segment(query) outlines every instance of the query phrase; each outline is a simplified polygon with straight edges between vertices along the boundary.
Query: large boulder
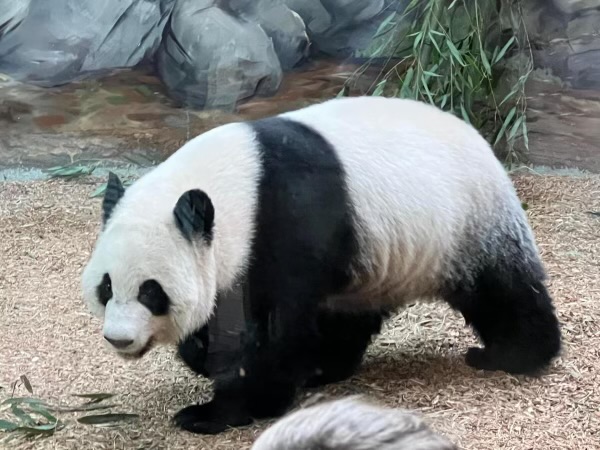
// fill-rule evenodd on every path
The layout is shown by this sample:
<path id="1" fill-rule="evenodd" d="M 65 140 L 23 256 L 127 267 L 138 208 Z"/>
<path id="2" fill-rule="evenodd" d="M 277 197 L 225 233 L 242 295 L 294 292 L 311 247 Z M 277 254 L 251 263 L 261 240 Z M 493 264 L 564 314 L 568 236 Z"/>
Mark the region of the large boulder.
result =
<path id="1" fill-rule="evenodd" d="M 248 20 L 258 22 L 269 37 L 273 40 L 274 48 L 279 58 L 283 70 L 291 69 L 303 61 L 308 55 L 310 43 L 305 24 L 300 15 L 282 3 L 281 0 L 254 1 L 254 7 L 252 12 L 241 15 Z"/>
<path id="2" fill-rule="evenodd" d="M 157 55 L 157 60 L 159 72 L 171 95 L 185 105 L 201 108 L 232 109 L 239 100 L 258 95 L 266 96 L 275 94 L 282 80 L 282 69 L 272 41 L 258 22 L 244 21 L 240 10 L 234 2 L 203 0 L 178 0 L 166 29 L 162 44 Z M 245 5 L 237 0 L 240 5 Z"/>
<path id="3" fill-rule="evenodd" d="M 87 73 L 99 70 L 134 66 L 156 51 L 159 45 L 164 25 L 168 18 L 174 0 L 32 0 L 22 21 L 8 30 L 0 38 L 0 71 L 8 74 L 17 79 L 44 86 L 51 86 L 67 83 Z M 2 0 L 13 7 L 24 2 L 20 0 Z"/>
<path id="4" fill-rule="evenodd" d="M 285 4 L 291 9 L 299 14 L 305 22 L 309 36 L 313 44 L 319 51 L 332 55 L 346 55 L 357 49 L 365 48 L 371 40 L 379 24 L 396 8 L 401 8 L 406 1 L 393 2 L 401 5 L 392 4 L 385 0 L 284 0 Z M 389 8 L 390 4 L 395 8 Z"/>

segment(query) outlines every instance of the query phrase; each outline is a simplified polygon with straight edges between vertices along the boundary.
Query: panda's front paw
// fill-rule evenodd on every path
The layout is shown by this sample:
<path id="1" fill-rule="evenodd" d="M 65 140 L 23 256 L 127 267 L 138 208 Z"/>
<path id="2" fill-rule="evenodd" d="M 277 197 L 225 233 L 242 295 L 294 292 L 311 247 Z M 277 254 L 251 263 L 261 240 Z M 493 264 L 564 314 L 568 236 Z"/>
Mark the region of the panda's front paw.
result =
<path id="1" fill-rule="evenodd" d="M 174 417 L 175 424 L 181 428 L 187 431 L 198 434 L 218 434 L 230 427 L 236 427 L 248 425 L 252 423 L 252 419 L 249 415 L 238 409 L 231 408 L 232 405 L 227 405 L 214 400 L 210 402 L 200 405 L 195 405 L 189 406 L 179 411 Z"/>
<path id="2" fill-rule="evenodd" d="M 489 357 L 484 349 L 475 347 L 470 347 L 466 353 L 465 360 L 466 364 L 478 370 L 489 370 L 490 364 Z"/>

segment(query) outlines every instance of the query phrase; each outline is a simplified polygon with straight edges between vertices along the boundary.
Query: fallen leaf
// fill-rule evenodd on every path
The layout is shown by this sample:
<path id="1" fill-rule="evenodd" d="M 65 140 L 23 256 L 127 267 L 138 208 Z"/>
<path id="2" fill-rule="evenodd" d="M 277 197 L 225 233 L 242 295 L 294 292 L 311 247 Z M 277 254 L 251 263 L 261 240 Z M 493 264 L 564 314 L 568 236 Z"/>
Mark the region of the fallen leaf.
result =
<path id="1" fill-rule="evenodd" d="M 106 413 L 108 414 L 94 415 L 90 415 L 81 417 L 77 419 L 80 423 L 84 424 L 102 426 L 113 426 L 120 422 L 132 421 L 134 419 L 140 417 L 136 414 L 120 413 Z"/>

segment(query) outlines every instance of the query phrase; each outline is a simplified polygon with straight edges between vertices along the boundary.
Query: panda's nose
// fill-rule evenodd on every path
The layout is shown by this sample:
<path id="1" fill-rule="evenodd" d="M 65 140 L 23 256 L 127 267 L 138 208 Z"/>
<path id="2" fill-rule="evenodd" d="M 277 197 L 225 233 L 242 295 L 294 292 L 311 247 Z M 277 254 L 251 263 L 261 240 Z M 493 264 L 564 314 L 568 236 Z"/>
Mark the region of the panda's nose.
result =
<path id="1" fill-rule="evenodd" d="M 105 339 L 116 348 L 119 349 L 124 349 L 131 345 L 134 341 L 130 339 L 129 340 L 125 339 L 112 339 L 106 336 L 104 336 Z"/>

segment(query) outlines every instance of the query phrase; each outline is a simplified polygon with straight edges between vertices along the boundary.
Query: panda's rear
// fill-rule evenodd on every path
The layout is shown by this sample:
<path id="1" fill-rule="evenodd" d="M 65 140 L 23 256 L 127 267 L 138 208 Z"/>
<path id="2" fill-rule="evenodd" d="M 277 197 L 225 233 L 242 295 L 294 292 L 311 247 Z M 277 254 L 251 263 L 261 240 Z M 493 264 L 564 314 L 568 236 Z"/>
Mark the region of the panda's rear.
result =
<path id="1" fill-rule="evenodd" d="M 558 352 L 559 343 L 556 319 L 544 284 L 545 274 L 529 224 L 511 182 L 486 141 L 469 124 L 431 106 L 416 101 L 366 97 L 332 101 L 248 124 L 255 134 L 263 169 L 259 187 L 252 261 L 248 275 L 258 277 L 249 284 L 265 288 L 264 296 L 277 285 L 275 274 L 297 290 L 308 289 L 300 298 L 317 297 L 324 318 L 321 326 L 337 330 L 338 317 L 386 314 L 411 301 L 444 299 L 461 312 L 485 342 L 501 341 L 499 366 L 517 372 L 528 371 Z M 494 367 L 493 357 L 472 351 L 470 363 L 483 368 Z M 521 355 L 513 347 L 525 346 L 525 340 L 536 343 Z M 365 335 L 379 330 L 379 320 L 364 328 Z M 361 323 L 353 325 L 362 344 Z M 506 361 L 505 347 L 510 347 L 512 361 Z"/>
<path id="2" fill-rule="evenodd" d="M 527 253 L 527 258 L 536 260 L 537 253 L 522 209 L 509 179 L 487 143 L 474 129 L 461 120 L 425 104 L 408 100 L 392 100 L 379 97 L 367 97 L 332 101 L 283 115 L 287 119 L 297 121 L 322 135 L 340 162 L 350 203 L 348 207 L 358 246 L 351 265 L 352 281 L 344 292 L 329 298 L 328 305 L 344 309 L 401 305 L 416 299 L 427 300 L 451 284 L 472 278 L 476 269 L 486 262 L 497 258 L 507 234 L 519 230 L 519 242 Z M 318 157 L 309 163 L 319 168 Z M 283 119 L 269 119 L 273 125 Z"/>

